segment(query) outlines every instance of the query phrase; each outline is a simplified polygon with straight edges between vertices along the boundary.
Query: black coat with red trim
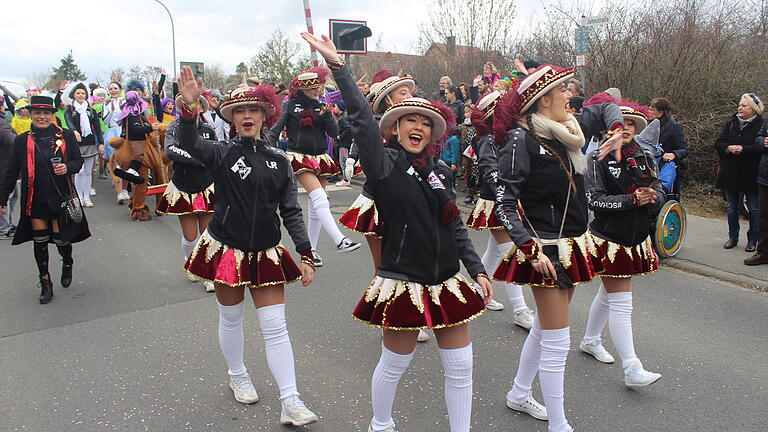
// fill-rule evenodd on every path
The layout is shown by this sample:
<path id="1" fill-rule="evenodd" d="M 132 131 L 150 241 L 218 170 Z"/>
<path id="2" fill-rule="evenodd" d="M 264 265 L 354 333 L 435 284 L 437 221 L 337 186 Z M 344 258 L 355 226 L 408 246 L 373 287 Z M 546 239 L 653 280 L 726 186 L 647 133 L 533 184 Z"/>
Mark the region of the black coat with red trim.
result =
<path id="1" fill-rule="evenodd" d="M 34 151 L 34 170 L 35 178 L 30 198 L 29 169 L 27 146 L 28 131 L 16 137 L 11 158 L 4 174 L 0 181 L 0 203 L 6 203 L 15 186 L 16 180 L 21 178 L 21 198 L 19 203 L 21 210 L 21 217 L 12 244 L 16 245 L 32 240 L 32 230 L 30 218 L 26 213 L 27 203 L 31 200 L 36 203 L 47 203 L 49 208 L 54 214 L 63 211 L 60 207 L 62 200 L 60 193 L 64 194 L 74 190 L 74 182 L 71 177 L 81 169 L 83 162 L 78 145 L 73 133 L 69 130 L 62 130 L 59 137 L 55 134 L 60 130 L 52 124 L 48 129 L 36 130 L 35 141 L 37 147 Z M 59 221 L 59 227 L 63 241 L 74 243 L 82 241 L 91 236 L 84 216 L 82 222 L 63 224 Z M 54 156 L 63 158 L 63 162 L 67 167 L 67 175 L 54 175 L 50 159 Z M 59 151 L 54 152 L 58 138 L 66 142 L 64 155 Z"/>

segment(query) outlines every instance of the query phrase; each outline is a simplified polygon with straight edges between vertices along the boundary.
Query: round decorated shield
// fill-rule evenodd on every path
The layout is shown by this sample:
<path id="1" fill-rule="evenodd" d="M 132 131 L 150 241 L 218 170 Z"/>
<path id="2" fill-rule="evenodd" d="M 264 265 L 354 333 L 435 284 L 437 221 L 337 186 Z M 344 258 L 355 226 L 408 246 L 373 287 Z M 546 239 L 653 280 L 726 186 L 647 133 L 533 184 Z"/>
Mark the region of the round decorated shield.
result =
<path id="1" fill-rule="evenodd" d="M 684 208 L 678 201 L 672 200 L 665 203 L 658 215 L 656 222 L 654 241 L 658 254 L 663 258 L 672 257 L 676 255 L 682 247 L 684 242 L 687 225 L 686 213 Z"/>

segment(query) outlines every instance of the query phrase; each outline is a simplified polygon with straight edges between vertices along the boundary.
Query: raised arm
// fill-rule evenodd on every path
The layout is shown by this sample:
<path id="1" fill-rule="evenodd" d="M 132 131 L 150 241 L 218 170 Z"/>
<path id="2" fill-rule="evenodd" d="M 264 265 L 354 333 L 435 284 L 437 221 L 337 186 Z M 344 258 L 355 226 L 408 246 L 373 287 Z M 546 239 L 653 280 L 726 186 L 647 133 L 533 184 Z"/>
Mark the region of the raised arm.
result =
<path id="1" fill-rule="evenodd" d="M 184 101 L 180 110 L 181 114 L 179 121 L 179 147 L 186 151 L 195 159 L 212 169 L 218 166 L 222 160 L 226 149 L 218 142 L 203 139 L 197 134 L 198 108 L 202 85 L 202 80 L 196 80 L 189 66 L 184 66 L 178 79 L 180 92 Z M 191 111 L 187 108 L 195 106 Z"/>

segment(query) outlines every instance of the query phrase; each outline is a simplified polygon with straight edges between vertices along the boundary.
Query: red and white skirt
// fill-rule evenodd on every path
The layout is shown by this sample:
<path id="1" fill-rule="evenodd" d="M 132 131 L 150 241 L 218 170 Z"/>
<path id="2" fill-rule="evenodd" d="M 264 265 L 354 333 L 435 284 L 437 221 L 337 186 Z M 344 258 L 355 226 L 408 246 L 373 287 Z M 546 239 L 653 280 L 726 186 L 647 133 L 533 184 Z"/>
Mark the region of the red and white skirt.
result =
<path id="1" fill-rule="evenodd" d="M 326 177 L 335 175 L 340 173 L 340 169 L 331 156 L 326 154 L 314 155 L 309 155 L 288 151 L 287 154 L 291 163 L 295 175 L 306 172 L 311 172 L 320 177 Z"/>
<path id="2" fill-rule="evenodd" d="M 650 236 L 645 239 L 642 243 L 632 247 L 628 247 L 602 238 L 596 235 L 592 236 L 597 247 L 598 257 L 602 264 L 603 272 L 599 275 L 604 277 L 625 278 L 647 274 L 655 272 L 659 269 L 659 259 L 656 253 Z"/>
<path id="3" fill-rule="evenodd" d="M 461 274 L 457 274 L 440 284 L 431 286 L 407 281 L 376 277 L 369 286 L 353 313 L 354 318 L 375 327 L 397 330 L 437 329 L 455 326 L 467 323 L 485 312 L 484 300 L 480 293 Z"/>
<path id="4" fill-rule="evenodd" d="M 201 236 L 196 246 L 185 265 L 187 272 L 201 279 L 234 287 L 239 286 L 261 287 L 295 282 L 301 278 L 301 271 L 287 250 L 281 245 L 257 252 L 245 252 L 225 245 L 214 239 L 206 230 Z"/>
<path id="5" fill-rule="evenodd" d="M 349 208 L 339 219 L 340 223 L 351 230 L 365 235 L 381 238 L 383 231 L 383 225 L 379 217 L 377 209 L 374 200 L 365 196 L 361 193 Z"/>
<path id="6" fill-rule="evenodd" d="M 157 212 L 162 214 L 175 215 L 183 215 L 199 213 L 212 213 L 214 210 L 214 200 L 215 196 L 213 183 L 199 193 L 187 193 L 180 190 L 171 182 L 169 182 L 157 205 Z"/>
<path id="7" fill-rule="evenodd" d="M 560 253 L 560 261 L 566 273 L 574 284 L 590 282 L 595 276 L 603 270 L 601 261 L 598 257 L 597 247 L 588 231 L 578 237 L 564 238 L 557 241 Z M 543 278 L 542 274 L 536 271 L 528 260 L 527 261 L 523 252 L 514 247 L 504 256 L 493 276 L 494 279 L 504 282 L 532 286 L 558 288 L 553 280 Z M 540 249 L 542 245 L 535 240 Z"/>
<path id="8" fill-rule="evenodd" d="M 491 229 L 489 230 L 503 229 L 503 226 L 497 217 L 495 212 L 496 202 L 479 198 L 468 218 L 466 222 L 466 226 L 473 229 L 478 230 Z"/>

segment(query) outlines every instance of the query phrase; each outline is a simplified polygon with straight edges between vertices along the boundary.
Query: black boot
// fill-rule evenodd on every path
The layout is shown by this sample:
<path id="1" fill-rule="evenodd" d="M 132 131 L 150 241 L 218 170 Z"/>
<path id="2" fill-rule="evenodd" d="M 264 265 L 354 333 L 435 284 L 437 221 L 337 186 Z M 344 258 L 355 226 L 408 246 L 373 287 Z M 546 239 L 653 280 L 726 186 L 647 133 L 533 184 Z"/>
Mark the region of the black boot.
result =
<path id="1" fill-rule="evenodd" d="M 53 285 L 48 274 L 40 277 L 41 293 L 39 299 L 40 304 L 47 304 L 51 302 L 53 295 Z"/>
<path id="2" fill-rule="evenodd" d="M 62 287 L 67 288 L 71 285 L 72 281 L 73 269 L 73 264 L 63 264 L 62 268 L 61 279 L 61 283 Z"/>

